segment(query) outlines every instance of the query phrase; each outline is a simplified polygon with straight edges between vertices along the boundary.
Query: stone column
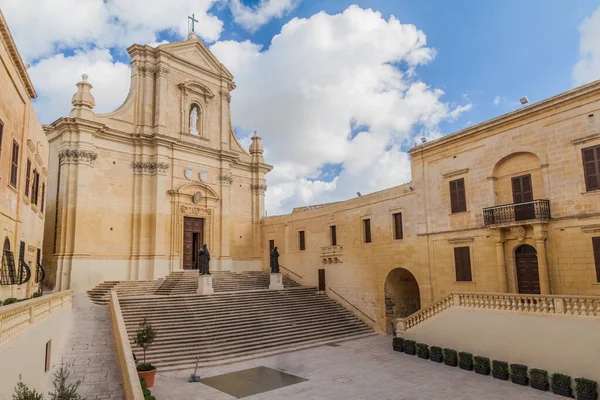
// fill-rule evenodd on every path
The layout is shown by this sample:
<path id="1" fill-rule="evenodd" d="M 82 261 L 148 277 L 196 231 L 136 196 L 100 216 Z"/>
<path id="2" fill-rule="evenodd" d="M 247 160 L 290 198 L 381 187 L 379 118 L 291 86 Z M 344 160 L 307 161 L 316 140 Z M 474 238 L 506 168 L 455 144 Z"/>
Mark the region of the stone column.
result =
<path id="1" fill-rule="evenodd" d="M 507 275 L 506 268 L 506 264 L 504 246 L 505 239 L 503 229 L 499 228 L 496 233 L 495 237 L 496 253 L 496 261 L 498 281 L 498 288 L 500 293 L 508 293 Z"/>
<path id="2" fill-rule="evenodd" d="M 549 274 L 548 270 L 546 250 L 546 245 L 547 231 L 544 230 L 542 225 L 534 225 L 534 237 L 536 241 L 536 247 L 538 262 L 539 279 L 540 285 L 540 290 L 541 294 L 550 294 Z"/>

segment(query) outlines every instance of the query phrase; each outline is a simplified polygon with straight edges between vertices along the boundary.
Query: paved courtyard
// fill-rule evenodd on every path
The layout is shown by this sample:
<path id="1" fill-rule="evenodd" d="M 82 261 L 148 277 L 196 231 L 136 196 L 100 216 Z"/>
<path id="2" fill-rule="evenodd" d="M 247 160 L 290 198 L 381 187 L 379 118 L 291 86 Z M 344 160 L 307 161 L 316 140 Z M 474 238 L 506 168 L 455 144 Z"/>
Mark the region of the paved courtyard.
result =
<path id="1" fill-rule="evenodd" d="M 271 368 L 307 379 L 299 383 L 243 398 L 250 400 L 267 400 L 284 399 L 288 400 L 367 399 L 387 400 L 446 399 L 476 400 L 517 399 L 549 399 L 557 396 L 525 387 L 469 372 L 392 351 L 390 337 L 371 337 L 342 343 L 337 347 L 326 346 L 254 360 L 199 370 L 200 377 L 206 378 L 262 366 Z M 199 400 L 203 399 L 228 400 L 236 398 L 201 383 L 187 383 L 191 371 L 183 371 L 158 373 L 152 393 L 160 400 Z"/>

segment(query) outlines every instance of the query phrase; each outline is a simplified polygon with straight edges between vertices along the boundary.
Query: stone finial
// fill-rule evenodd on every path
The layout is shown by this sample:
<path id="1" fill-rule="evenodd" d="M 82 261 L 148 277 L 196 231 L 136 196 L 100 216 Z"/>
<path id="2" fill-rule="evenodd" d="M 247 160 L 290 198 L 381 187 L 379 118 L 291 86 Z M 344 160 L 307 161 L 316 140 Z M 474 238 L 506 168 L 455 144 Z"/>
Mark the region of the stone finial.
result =
<path id="1" fill-rule="evenodd" d="M 93 86 L 87 81 L 88 75 L 84 73 L 82 76 L 82 80 L 77 83 L 78 90 L 73 96 L 72 100 L 72 104 L 74 108 L 71 110 L 70 117 L 75 117 L 92 119 L 93 115 L 93 109 L 95 105 L 95 101 L 94 97 L 91 93 L 91 89 Z"/>
<path id="2" fill-rule="evenodd" d="M 255 155 L 255 154 L 262 155 L 264 151 L 264 149 L 261 143 L 261 139 L 258 135 L 258 132 L 255 128 L 254 134 L 251 139 L 252 139 L 252 143 L 249 148 L 250 154 Z"/>

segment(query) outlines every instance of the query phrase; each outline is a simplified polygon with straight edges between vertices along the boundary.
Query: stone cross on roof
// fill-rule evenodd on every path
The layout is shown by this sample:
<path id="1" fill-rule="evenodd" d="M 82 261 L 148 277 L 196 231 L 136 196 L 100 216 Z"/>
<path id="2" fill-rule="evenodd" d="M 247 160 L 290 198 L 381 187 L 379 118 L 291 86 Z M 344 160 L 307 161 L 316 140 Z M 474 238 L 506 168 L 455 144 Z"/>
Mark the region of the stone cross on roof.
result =
<path id="1" fill-rule="evenodd" d="M 195 32 L 195 23 L 199 22 L 199 21 L 195 19 L 195 15 L 194 13 L 190 16 L 188 16 L 188 19 L 191 20 L 191 31 L 189 32 Z"/>

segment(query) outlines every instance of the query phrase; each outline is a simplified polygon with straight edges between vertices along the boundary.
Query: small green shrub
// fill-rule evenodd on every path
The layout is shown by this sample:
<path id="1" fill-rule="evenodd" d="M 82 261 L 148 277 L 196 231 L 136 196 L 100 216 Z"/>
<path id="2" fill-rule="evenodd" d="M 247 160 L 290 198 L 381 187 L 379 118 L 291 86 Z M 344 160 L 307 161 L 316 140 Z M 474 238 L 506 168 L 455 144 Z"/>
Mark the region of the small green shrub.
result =
<path id="1" fill-rule="evenodd" d="M 62 363 L 58 370 L 56 370 L 54 374 L 54 378 L 53 382 L 54 392 L 49 392 L 50 400 L 84 400 L 86 399 L 77 393 L 79 387 L 82 381 L 78 380 L 73 384 L 67 384 L 67 380 L 70 374 L 69 368 Z"/>
<path id="2" fill-rule="evenodd" d="M 472 366 L 473 364 L 473 356 L 471 353 L 465 352 L 459 352 L 458 355 L 458 363 L 464 366 Z"/>
<path id="3" fill-rule="evenodd" d="M 155 397 L 151 395 L 151 391 L 147 388 L 147 384 L 145 378 L 141 377 L 140 378 L 140 382 L 142 389 L 144 397 L 144 400 L 156 400 L 156 398 Z"/>
<path id="4" fill-rule="evenodd" d="M 416 351 L 418 356 L 422 358 L 428 358 L 430 353 L 428 345 L 421 343 L 417 343 L 416 346 Z"/>
<path id="5" fill-rule="evenodd" d="M 473 359 L 473 363 L 476 369 L 489 369 L 490 367 L 490 362 L 489 358 L 480 356 L 475 356 Z"/>
<path id="6" fill-rule="evenodd" d="M 136 368 L 138 372 L 139 371 L 142 372 L 154 370 L 155 368 L 152 364 L 146 363 L 140 363 L 142 364 L 138 364 Z"/>
<path id="7" fill-rule="evenodd" d="M 592 398 L 597 394 L 597 387 L 598 385 L 596 381 L 591 380 L 583 378 L 575 378 L 576 386 L 576 394 L 578 399 L 585 397 Z"/>
<path id="8" fill-rule="evenodd" d="M 154 341 L 156 337 L 156 332 L 152 325 L 148 322 L 145 316 L 142 321 L 139 325 L 134 341 L 135 344 L 142 348 L 143 352 L 143 363 L 138 365 L 137 368 L 138 371 L 148 371 L 156 368 L 150 364 L 146 364 L 146 353 L 147 349 L 151 346 Z"/>
<path id="9" fill-rule="evenodd" d="M 443 349 L 444 360 L 452 363 L 456 363 L 458 359 L 457 355 L 457 351 L 452 349 L 446 348 Z"/>
<path id="10" fill-rule="evenodd" d="M 443 355 L 443 352 L 441 347 L 437 346 L 431 346 L 430 349 L 430 356 L 437 357 L 439 357 Z"/>
<path id="11" fill-rule="evenodd" d="M 530 377 L 532 382 L 534 382 L 544 384 L 548 382 L 548 372 L 545 370 L 533 368 L 530 371 Z"/>
<path id="12" fill-rule="evenodd" d="M 570 389 L 571 389 L 571 376 L 566 375 L 558 373 L 554 373 L 551 377 L 551 384 L 553 388 Z"/>
<path id="13" fill-rule="evenodd" d="M 35 390 L 31 390 L 27 385 L 23 383 L 21 375 L 19 375 L 19 381 L 15 387 L 15 392 L 12 397 L 13 400 L 43 400 L 42 395 Z"/>
<path id="14" fill-rule="evenodd" d="M 415 354 L 416 350 L 416 342 L 413 340 L 404 340 L 404 352 L 408 354 Z"/>
<path id="15" fill-rule="evenodd" d="M 399 337 L 394 337 L 393 340 L 393 350 L 402 352 L 404 349 L 404 339 Z"/>
<path id="16" fill-rule="evenodd" d="M 493 360 L 492 363 L 492 369 L 495 373 L 499 374 L 508 375 L 509 371 L 509 367 L 507 362 L 495 360 Z"/>
<path id="17" fill-rule="evenodd" d="M 518 364 L 510 364 L 510 370 L 511 376 L 516 378 L 523 379 L 527 378 L 528 377 L 527 370 L 528 372 L 528 367 L 524 365 Z"/>
<path id="18" fill-rule="evenodd" d="M 16 303 L 19 301 L 17 298 L 11 297 L 13 298 L 8 298 L 4 300 L 3 305 L 8 305 Z"/>
<path id="19" fill-rule="evenodd" d="M 42 295 L 43 294 L 39 292 L 35 292 L 32 297 L 33 298 L 41 297 Z"/>

